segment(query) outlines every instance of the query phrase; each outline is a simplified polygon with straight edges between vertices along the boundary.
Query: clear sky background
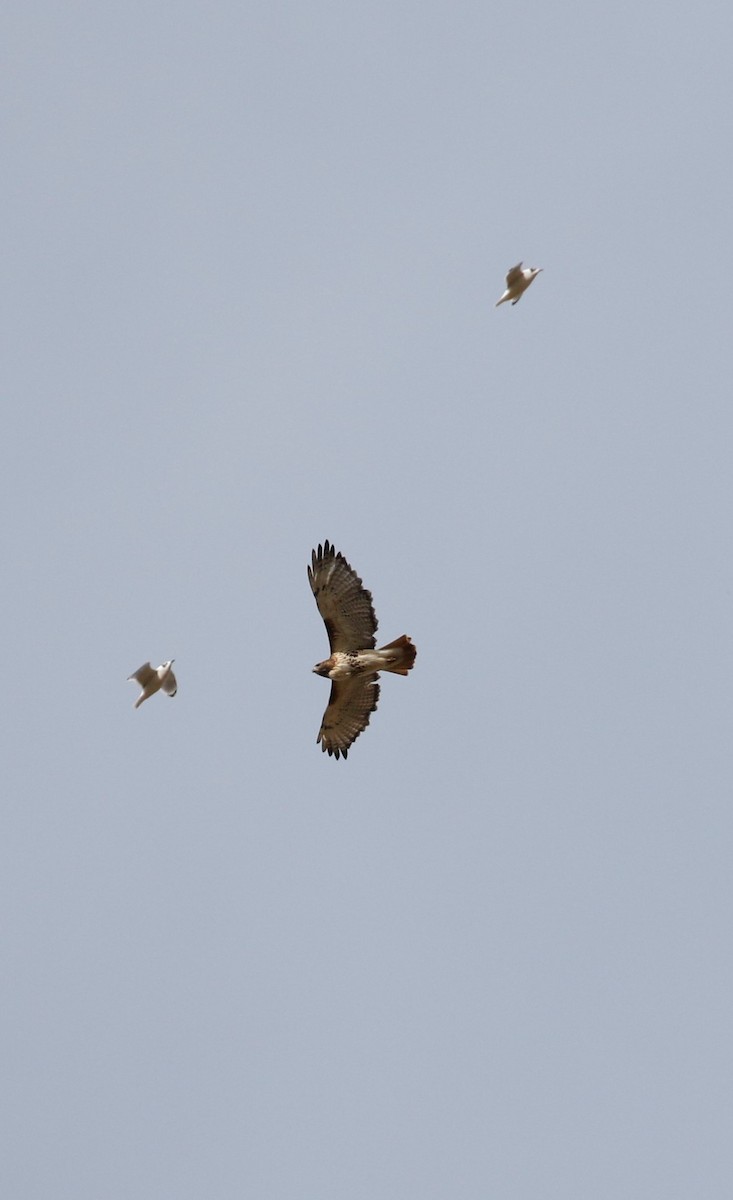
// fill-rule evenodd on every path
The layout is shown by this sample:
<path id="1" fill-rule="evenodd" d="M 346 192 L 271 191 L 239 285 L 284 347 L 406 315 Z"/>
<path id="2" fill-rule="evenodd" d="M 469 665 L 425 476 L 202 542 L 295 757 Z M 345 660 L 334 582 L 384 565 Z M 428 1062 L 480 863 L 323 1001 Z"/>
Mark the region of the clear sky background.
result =
<path id="1" fill-rule="evenodd" d="M 729 4 L 405 2 L 13 3 L 1 16 L 3 112 L 3 750 L 0 855 L 3 1195 L 13 1200 L 684 1200 L 732 1195 L 732 773 L 731 34 Z M 310 672 L 328 645 L 305 575 L 312 548 L 330 538 L 372 589 L 382 642 L 408 632 L 419 650 L 411 676 L 383 678 L 380 706 L 346 762 L 329 759 L 315 742 L 330 685 Z M 175 656 L 180 692 L 134 709 L 130 671 Z M 518 259 L 545 269 L 516 308 L 493 306 Z"/>

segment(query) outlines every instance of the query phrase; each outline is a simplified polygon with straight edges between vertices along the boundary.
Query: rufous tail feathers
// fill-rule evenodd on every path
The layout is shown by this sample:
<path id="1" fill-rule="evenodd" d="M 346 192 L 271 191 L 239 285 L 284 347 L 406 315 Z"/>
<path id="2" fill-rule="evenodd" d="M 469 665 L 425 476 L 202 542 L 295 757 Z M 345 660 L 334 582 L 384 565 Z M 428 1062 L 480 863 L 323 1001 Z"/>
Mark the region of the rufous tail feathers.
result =
<path id="1" fill-rule="evenodd" d="M 414 664 L 416 656 L 416 649 L 408 635 L 402 635 L 401 637 L 380 648 L 380 653 L 390 652 L 388 661 L 380 669 L 405 676 Z"/>

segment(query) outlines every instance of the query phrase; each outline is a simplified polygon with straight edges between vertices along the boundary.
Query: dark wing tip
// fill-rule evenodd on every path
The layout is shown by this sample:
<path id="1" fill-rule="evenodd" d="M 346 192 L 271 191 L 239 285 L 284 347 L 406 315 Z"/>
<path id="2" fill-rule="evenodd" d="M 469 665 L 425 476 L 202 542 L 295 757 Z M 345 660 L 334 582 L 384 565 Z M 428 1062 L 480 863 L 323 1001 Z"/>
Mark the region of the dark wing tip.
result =
<path id="1" fill-rule="evenodd" d="M 324 563 L 332 558 L 339 558 L 342 556 L 336 553 L 334 548 L 327 539 L 323 544 L 319 543 L 317 549 L 312 549 L 311 567 L 308 568 L 309 577 L 312 581 L 313 577 L 318 570 Z"/>
<path id="2" fill-rule="evenodd" d="M 329 744 L 323 739 L 321 730 L 316 740 L 318 744 L 320 741 L 322 751 L 330 756 L 335 757 L 337 760 L 341 757 L 346 758 L 348 754 L 348 747 L 344 748 L 339 746 L 333 746 Z"/>
<path id="3" fill-rule="evenodd" d="M 343 559 L 343 555 L 340 551 L 336 551 L 335 546 L 327 538 L 323 543 L 319 543 L 318 547 L 312 551 L 312 561 L 314 569 L 330 559 Z"/>

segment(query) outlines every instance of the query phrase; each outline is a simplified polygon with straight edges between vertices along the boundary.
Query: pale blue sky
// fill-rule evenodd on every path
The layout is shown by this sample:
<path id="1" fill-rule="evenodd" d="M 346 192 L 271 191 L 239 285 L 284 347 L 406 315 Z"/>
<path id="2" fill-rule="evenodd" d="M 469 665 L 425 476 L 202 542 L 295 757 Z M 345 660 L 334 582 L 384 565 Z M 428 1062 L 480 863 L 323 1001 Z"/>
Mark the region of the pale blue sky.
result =
<path id="1" fill-rule="evenodd" d="M 731 1196 L 732 629 L 730 6 L 473 3 L 14 3 L 1 16 L 4 106 L 3 239 L 4 767 L 0 869 L 3 1139 L 0 1191 L 13 1200 L 685 1200 Z M 419 651 L 410 678 L 384 678 L 380 708 L 344 763 L 327 758 L 315 741 L 329 686 L 310 672 L 328 646 L 305 575 L 312 548 L 329 537 L 372 589 L 383 641 L 409 632 Z M 130 671 L 175 656 L 180 692 L 134 710 Z M 495 309 L 507 268 L 520 259 L 545 269 L 519 306 Z"/>

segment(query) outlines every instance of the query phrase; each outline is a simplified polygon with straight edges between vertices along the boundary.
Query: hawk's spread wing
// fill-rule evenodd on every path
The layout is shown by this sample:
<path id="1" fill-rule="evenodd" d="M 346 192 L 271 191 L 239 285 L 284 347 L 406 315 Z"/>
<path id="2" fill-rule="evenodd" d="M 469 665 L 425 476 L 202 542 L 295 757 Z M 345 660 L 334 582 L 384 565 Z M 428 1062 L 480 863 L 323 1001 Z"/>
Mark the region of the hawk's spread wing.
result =
<path id="1" fill-rule="evenodd" d="M 146 687 L 156 674 L 152 668 L 150 662 L 146 662 L 128 678 L 128 682 L 134 680 L 138 682 L 142 688 Z"/>
<path id="2" fill-rule="evenodd" d="M 522 274 L 522 269 L 523 263 L 521 262 L 509 270 L 506 277 L 506 284 L 508 288 L 518 281 Z"/>
<path id="3" fill-rule="evenodd" d="M 329 703 L 325 712 L 317 740 L 329 755 L 346 758 L 349 747 L 369 723 L 371 713 L 376 709 L 380 691 L 376 673 L 358 673 L 348 679 L 332 682 Z"/>
<path id="4" fill-rule="evenodd" d="M 373 610 L 371 593 L 364 587 L 360 578 L 341 554 L 327 542 L 312 553 L 312 567 L 308 568 L 309 581 L 328 634 L 331 652 L 353 652 L 358 650 L 375 648 L 377 620 Z M 366 727 L 366 719 L 357 732 Z M 355 733 L 346 744 L 353 740 Z"/>

